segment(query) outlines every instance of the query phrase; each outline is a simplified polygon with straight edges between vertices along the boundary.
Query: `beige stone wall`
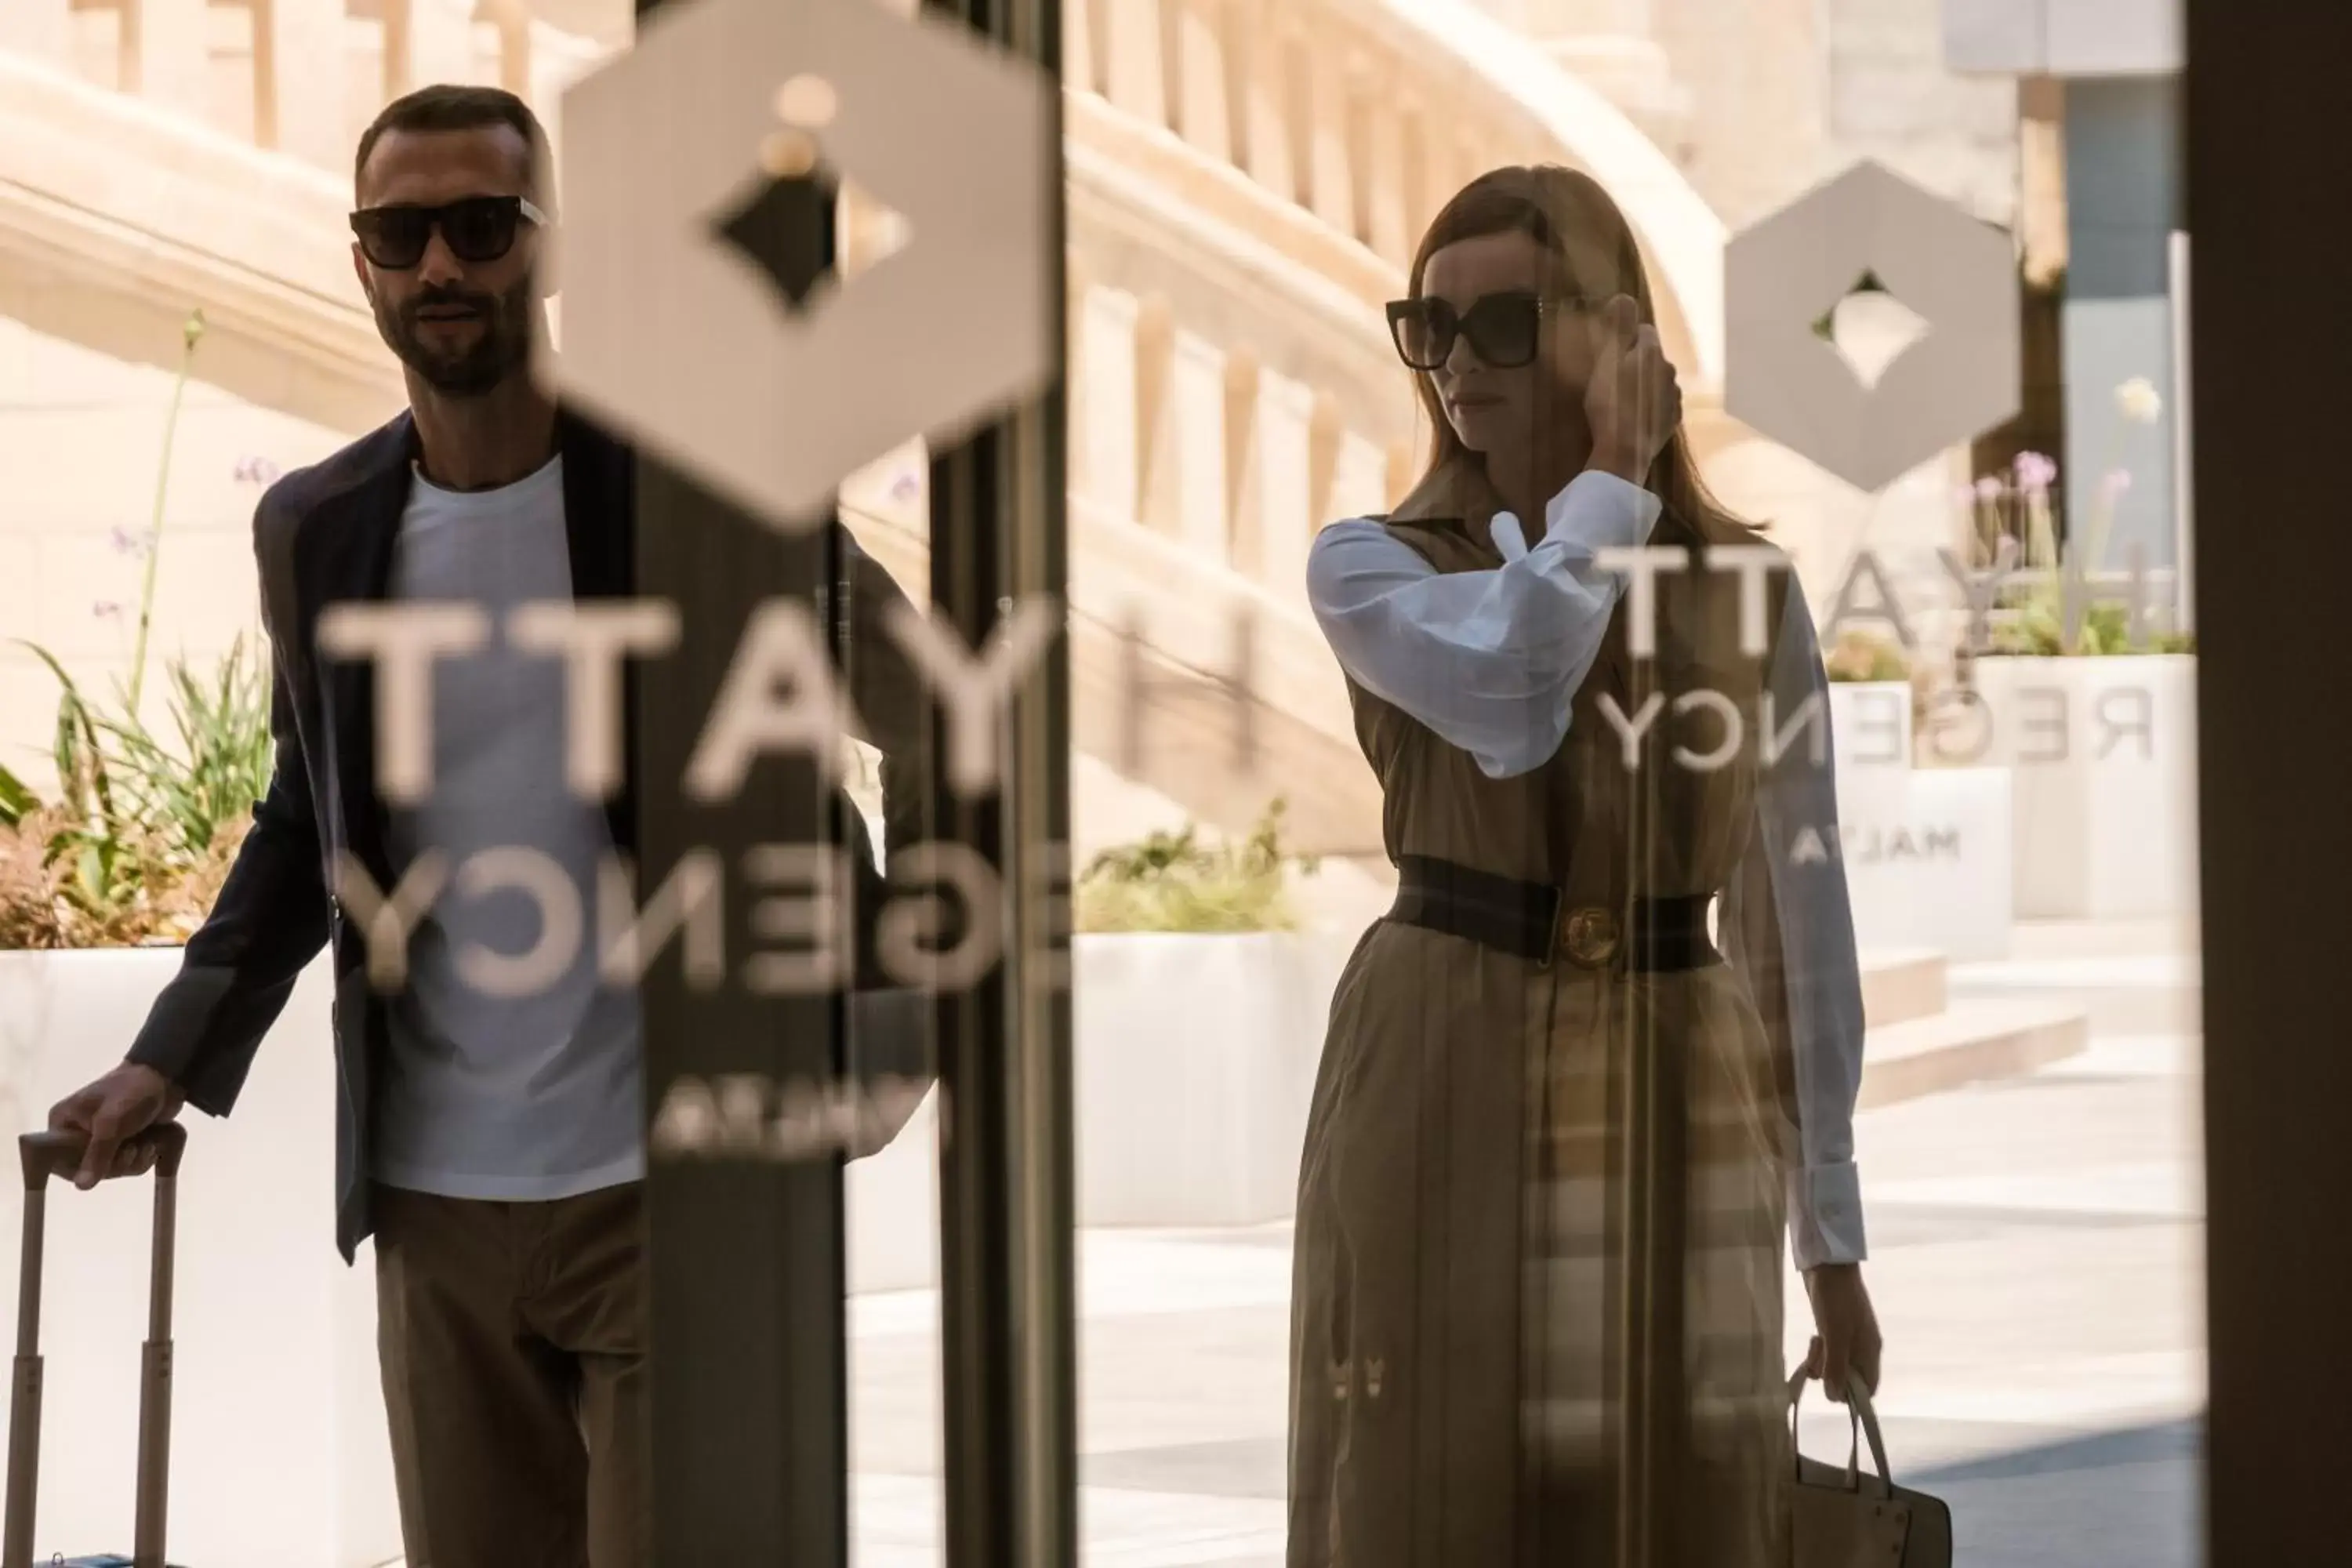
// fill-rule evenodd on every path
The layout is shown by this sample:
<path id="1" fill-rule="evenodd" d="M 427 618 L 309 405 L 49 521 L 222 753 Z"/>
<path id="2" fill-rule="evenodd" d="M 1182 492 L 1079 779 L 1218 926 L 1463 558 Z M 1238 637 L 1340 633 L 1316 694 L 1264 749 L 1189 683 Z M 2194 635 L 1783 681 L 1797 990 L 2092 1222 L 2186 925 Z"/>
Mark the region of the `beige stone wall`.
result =
<path id="1" fill-rule="evenodd" d="M 1828 57 L 1817 25 L 1822 0 L 1655 0 L 1653 26 L 1678 79 L 1687 89 L 1690 110 L 1681 167 L 1734 231 L 1779 206 L 1817 177 L 1828 161 Z"/>
<path id="2" fill-rule="evenodd" d="M 1652 23 L 1692 106 L 1682 168 L 1736 233 L 1860 158 L 1872 158 L 1991 222 L 2018 221 L 2021 155 L 2016 89 L 2009 81 L 1956 77 L 1941 63 L 1940 0 L 1653 0 Z M 1934 550 L 1955 531 L 1951 489 L 1966 478 L 1963 450 L 1922 467 L 1876 496 L 1855 490 L 1790 451 L 1735 427 L 1719 433 L 1708 474 L 1731 504 L 1765 521 L 1797 556 L 1817 600 L 1833 593 L 1853 551 L 1866 543 L 1923 595 L 1941 592 Z"/>
<path id="3" fill-rule="evenodd" d="M 1828 130 L 1838 163 L 1871 156 L 1993 223 L 2011 224 L 2016 218 L 2019 180 L 2017 88 L 2010 79 L 1957 76 L 1943 66 L 1940 25 L 1942 0 L 1828 0 L 1830 95 Z"/>
<path id="4" fill-rule="evenodd" d="M 1941 63 L 1940 0 L 1652 0 L 1653 26 L 1689 98 L 1691 123 L 1682 160 L 1685 171 L 1736 231 L 1859 157 L 1874 158 L 1995 222 L 2011 221 L 2017 192 L 2016 93 L 2006 80 L 1954 76 Z"/>
<path id="5" fill-rule="evenodd" d="M 57 682 L 16 639 L 46 646 L 86 688 L 100 690 L 128 674 L 143 563 L 114 537 L 141 535 L 150 526 L 173 375 L 165 370 L 125 363 L 34 329 L 21 321 L 23 283 L 0 269 L 0 761 L 42 790 L 52 781 L 47 754 L 57 709 Z M 164 511 L 144 715 L 152 725 L 169 723 L 160 678 L 163 658 L 182 652 L 205 664 L 258 626 L 249 521 L 261 484 L 238 473 L 256 460 L 282 470 L 318 459 L 347 437 L 253 405 L 192 379 L 176 431 Z M 99 605 L 121 605 L 120 615 L 97 614 Z"/>

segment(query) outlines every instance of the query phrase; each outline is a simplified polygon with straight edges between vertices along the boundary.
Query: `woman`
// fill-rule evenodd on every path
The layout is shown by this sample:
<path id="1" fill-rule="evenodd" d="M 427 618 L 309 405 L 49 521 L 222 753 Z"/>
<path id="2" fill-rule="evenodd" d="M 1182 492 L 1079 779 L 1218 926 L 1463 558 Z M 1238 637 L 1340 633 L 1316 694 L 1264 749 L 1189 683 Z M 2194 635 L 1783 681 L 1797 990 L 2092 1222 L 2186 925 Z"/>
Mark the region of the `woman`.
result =
<path id="1" fill-rule="evenodd" d="M 1643 1561 L 1708 1568 L 1784 1563 L 1789 1453 L 1780 1253 L 1790 1232 L 1816 1318 L 1811 1368 L 1836 1394 L 1850 1375 L 1876 1385 L 1879 1335 L 1858 1268 L 1864 1248 L 1851 1134 L 1864 1022 L 1831 785 L 1823 675 L 1811 619 L 1782 557 L 1715 504 L 1697 479 L 1632 232 L 1605 192 L 1570 170 L 1521 167 L 1479 178 L 1436 217 L 1390 319 L 1435 435 L 1427 474 L 1392 515 L 1325 529 L 1309 556 L 1309 599 L 1349 679 L 1360 742 L 1383 784 L 1385 847 L 1401 870 L 1398 903 L 1361 941 L 1337 992 L 1302 1163 L 1294 1292 L 1290 1552 L 1292 1565 L 1604 1564 L 1622 1520 L 1673 1519 Z M 1620 1485 L 1646 1475 L 1664 1508 L 1620 1507 Z M 1627 1176 L 1641 1149 L 1654 1152 L 1646 1190 Z M 1649 570 L 1605 552 L 1648 547 Z M 1684 1286 L 1659 1293 L 1651 1258 Z"/>

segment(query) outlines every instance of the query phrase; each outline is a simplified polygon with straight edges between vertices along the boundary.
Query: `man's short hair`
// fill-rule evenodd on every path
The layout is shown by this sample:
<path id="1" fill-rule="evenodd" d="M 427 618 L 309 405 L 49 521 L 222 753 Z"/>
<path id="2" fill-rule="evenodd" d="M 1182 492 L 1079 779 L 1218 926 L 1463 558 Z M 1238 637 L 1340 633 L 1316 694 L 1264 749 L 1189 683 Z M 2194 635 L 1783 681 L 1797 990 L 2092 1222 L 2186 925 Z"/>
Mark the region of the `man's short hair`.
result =
<path id="1" fill-rule="evenodd" d="M 460 132 L 505 125 L 516 131 L 528 147 L 532 165 L 528 173 L 529 193 L 544 206 L 545 197 L 540 187 L 549 150 L 542 125 L 527 103 L 507 89 L 487 86 L 443 84 L 418 89 L 383 107 L 360 138 L 353 166 L 355 193 L 374 147 L 385 133 L 396 131 L 416 132 Z"/>

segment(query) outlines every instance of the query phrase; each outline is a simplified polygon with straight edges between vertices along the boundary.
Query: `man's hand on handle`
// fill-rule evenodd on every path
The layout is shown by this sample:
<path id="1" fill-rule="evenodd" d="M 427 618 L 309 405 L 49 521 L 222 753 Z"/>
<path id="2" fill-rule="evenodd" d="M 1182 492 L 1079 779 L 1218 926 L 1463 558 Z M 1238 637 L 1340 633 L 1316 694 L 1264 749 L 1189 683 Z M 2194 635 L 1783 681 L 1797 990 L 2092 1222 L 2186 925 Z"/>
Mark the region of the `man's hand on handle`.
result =
<path id="1" fill-rule="evenodd" d="M 79 1133 L 88 1142 L 74 1184 L 86 1192 L 102 1180 L 142 1174 L 153 1166 L 159 1150 L 138 1136 L 158 1123 L 173 1119 L 184 1105 L 184 1095 L 163 1075 L 149 1067 L 126 1062 L 57 1104 L 48 1114 L 48 1130 Z"/>

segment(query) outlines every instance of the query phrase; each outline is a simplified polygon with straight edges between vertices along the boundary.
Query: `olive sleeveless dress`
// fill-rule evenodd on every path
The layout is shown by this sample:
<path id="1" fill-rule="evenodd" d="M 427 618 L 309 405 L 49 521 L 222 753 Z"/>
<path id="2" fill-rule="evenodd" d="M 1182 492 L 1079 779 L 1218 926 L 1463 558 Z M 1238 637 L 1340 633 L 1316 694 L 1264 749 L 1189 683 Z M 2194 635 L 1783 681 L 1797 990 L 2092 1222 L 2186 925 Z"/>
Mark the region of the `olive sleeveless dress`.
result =
<path id="1" fill-rule="evenodd" d="M 1800 1157 L 1787 1041 L 1763 1021 L 1780 1014 L 1777 932 L 1754 827 L 1759 700 L 1770 658 L 1741 651 L 1739 576 L 1693 564 L 1659 579 L 1654 655 L 1633 658 L 1624 599 L 1553 761 L 1526 775 L 1497 780 L 1418 721 L 1349 681 L 1357 733 L 1384 792 L 1384 843 L 1391 860 L 1425 856 L 1562 890 L 1559 951 L 1545 963 L 1389 918 L 1367 931 L 1339 984 L 1310 1110 L 1297 1213 L 1292 1337 L 1289 1552 L 1291 1568 L 1580 1568 L 1613 1563 L 1627 1370 L 1643 1363 L 1629 1331 L 1680 1342 L 1648 1407 L 1665 1423 L 1671 1540 L 1658 1541 L 1648 1561 L 1678 1568 L 1785 1568 L 1788 1447 L 1782 1330 L 1786 1167 Z M 1629 1088 L 1655 1066 L 1682 1150 L 1660 1184 L 1682 1192 L 1680 1237 L 1667 1241 L 1685 1287 L 1682 1321 L 1619 1310 L 1630 1266 L 1622 1212 Z M 1487 497 L 1433 481 L 1386 522 L 1441 573 L 1497 568 Z M 1722 961 L 1670 973 L 1643 973 L 1620 937 L 1638 899 L 1717 894 Z M 1668 513 L 1649 542 L 1705 547 L 1695 528 Z M 1778 637 L 1780 586 L 1766 623 Z"/>

